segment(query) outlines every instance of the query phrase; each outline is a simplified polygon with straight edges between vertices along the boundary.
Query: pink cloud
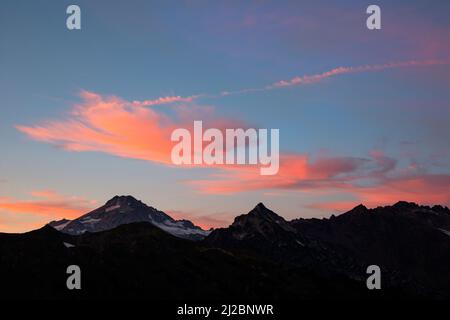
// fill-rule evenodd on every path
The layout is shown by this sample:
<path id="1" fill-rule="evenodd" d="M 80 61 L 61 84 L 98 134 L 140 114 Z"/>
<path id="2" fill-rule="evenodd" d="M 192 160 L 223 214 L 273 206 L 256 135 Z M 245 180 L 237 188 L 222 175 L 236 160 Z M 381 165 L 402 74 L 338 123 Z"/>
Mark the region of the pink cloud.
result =
<path id="1" fill-rule="evenodd" d="M 390 203 L 399 200 L 434 200 L 441 203 L 447 203 L 450 183 L 443 174 L 437 175 L 425 174 L 410 167 L 398 170 L 396 161 L 377 149 L 364 158 L 352 157 L 312 157 L 306 154 L 291 154 L 285 153 L 280 155 L 280 168 L 278 174 L 271 176 L 261 176 L 259 166 L 214 166 L 217 170 L 205 179 L 190 181 L 187 183 L 202 192 L 210 194 L 230 194 L 238 192 L 261 190 L 295 190 L 313 192 L 332 192 L 336 190 L 342 190 L 365 202 L 382 203 Z M 174 108 L 175 116 L 170 117 L 160 111 L 113 96 L 105 97 L 85 90 L 81 95 L 84 102 L 75 106 L 66 119 L 49 121 L 33 126 L 20 125 L 16 128 L 33 139 L 53 144 L 70 151 L 96 151 L 126 158 L 130 158 L 171 165 L 170 156 L 173 144 L 169 138 L 175 128 L 191 128 L 196 117 L 209 120 L 209 127 L 222 128 L 233 128 L 246 127 L 242 121 L 217 117 L 211 107 L 187 106 L 180 105 Z M 53 201 L 54 193 L 40 191 L 34 195 Z M 386 64 L 378 67 L 363 67 L 364 70 L 389 68 Z M 25 208 L 29 203 L 22 203 L 16 208 Z M 49 206 L 43 206 L 39 212 L 48 211 Z M 400 65 L 407 66 L 416 64 L 409 62 Z M 15 206 L 11 205 L 9 209 L 14 210 Z"/>
<path id="2" fill-rule="evenodd" d="M 33 199 L 29 200 L 23 200 L 7 197 L 0 198 L 0 211 L 3 215 L 2 223 L 2 231 L 9 232 L 14 232 L 28 230 L 32 227 L 39 227 L 51 220 L 65 218 L 72 219 L 90 211 L 97 205 L 95 201 L 73 196 L 65 196 L 51 190 L 40 190 L 30 192 Z"/>
<path id="3" fill-rule="evenodd" d="M 317 209 L 323 211 L 339 213 L 347 212 L 359 204 L 358 201 L 334 201 L 330 202 L 328 201 L 326 202 L 315 203 L 307 206 L 309 208 L 313 209 Z"/>
<path id="4" fill-rule="evenodd" d="M 351 180 L 353 175 L 357 175 L 362 170 L 369 160 L 361 158 L 349 157 L 338 157 L 320 158 L 312 160 L 310 156 L 305 154 L 282 154 L 280 157 L 280 166 L 279 171 L 276 175 L 268 176 L 261 175 L 258 167 L 254 166 L 241 166 L 223 167 L 223 172 L 215 175 L 210 180 L 201 180 L 191 181 L 188 183 L 199 189 L 201 192 L 213 194 L 229 194 L 246 191 L 270 189 L 312 189 L 337 187 L 346 183 Z"/>
<path id="5" fill-rule="evenodd" d="M 17 125 L 16 128 L 32 139 L 56 145 L 68 151 L 83 152 L 91 151 L 102 152 L 121 157 L 144 160 L 168 165 L 172 164 L 170 157 L 172 148 L 174 144 L 170 138 L 173 131 L 178 128 L 192 129 L 194 120 L 202 119 L 207 126 L 221 129 L 239 127 L 245 127 L 242 122 L 233 119 L 216 117 L 212 108 L 192 105 L 188 107 L 181 105 L 173 107 L 176 115 L 171 118 L 162 112 L 145 106 L 151 105 L 151 102 L 130 102 L 115 96 L 106 97 L 92 92 L 84 91 L 80 93 L 84 102 L 74 106 L 71 112 L 65 119 L 47 121 L 35 126 Z M 176 97 L 174 98 L 159 98 L 165 103 L 183 101 Z"/>
<path id="6" fill-rule="evenodd" d="M 169 210 L 165 212 L 175 219 L 187 219 L 191 221 L 196 225 L 201 227 L 202 229 L 207 230 L 211 228 L 218 228 L 223 227 L 228 225 L 232 222 L 233 216 L 232 214 L 217 213 L 213 214 L 202 214 L 197 212 L 174 210 Z"/>
<path id="7" fill-rule="evenodd" d="M 416 175 L 399 177 L 388 179 L 381 184 L 371 187 L 362 188 L 360 187 L 353 187 L 347 190 L 359 196 L 360 201 L 370 206 L 385 205 L 394 203 L 400 200 L 409 201 L 432 205 L 437 204 L 450 205 L 450 174 L 418 174 Z"/>
<path id="8" fill-rule="evenodd" d="M 261 176 L 255 167 L 234 167 L 206 179 L 187 182 L 203 193 L 228 195 L 241 192 L 261 190 L 289 190 L 320 194 L 333 194 L 337 192 L 343 193 L 355 200 L 351 201 L 315 204 L 316 209 L 342 209 L 350 208 L 355 204 L 362 203 L 372 206 L 391 204 L 400 200 L 418 202 L 424 204 L 450 204 L 450 175 L 441 173 L 440 174 L 424 173 L 413 168 L 397 168 L 396 161 L 380 151 L 372 151 L 368 158 L 340 157 L 334 157 L 313 159 L 307 155 L 297 155 L 293 154 L 281 156 L 279 174 L 272 176 Z"/>
<path id="9" fill-rule="evenodd" d="M 28 126 L 18 125 L 16 128 L 33 139 L 50 143 L 57 145 L 69 151 L 99 151 L 123 157 L 146 160 L 164 163 L 168 163 L 171 149 L 170 134 L 176 126 L 168 117 L 149 108 L 134 105 L 117 97 L 103 97 L 94 93 L 84 91 L 80 94 L 84 100 L 83 104 L 75 106 L 68 119 L 49 121 L 37 126 Z"/>

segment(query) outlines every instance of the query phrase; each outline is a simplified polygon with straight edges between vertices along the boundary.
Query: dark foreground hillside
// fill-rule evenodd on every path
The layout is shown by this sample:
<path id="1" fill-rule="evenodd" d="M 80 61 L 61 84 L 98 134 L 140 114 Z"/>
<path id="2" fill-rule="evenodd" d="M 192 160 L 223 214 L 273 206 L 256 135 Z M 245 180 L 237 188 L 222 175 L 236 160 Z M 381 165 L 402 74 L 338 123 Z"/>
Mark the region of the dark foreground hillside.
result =
<path id="1" fill-rule="evenodd" d="M 301 219 L 288 222 L 261 204 L 247 214 L 237 217 L 231 227 L 215 230 L 201 242 L 176 237 L 147 222 L 124 224 L 110 230 L 76 235 L 62 233 L 49 226 L 24 234 L 0 234 L 0 280 L 3 298 L 57 298 L 134 298 L 160 300 L 196 301 L 231 300 L 273 301 L 307 299 L 394 299 L 417 298 L 450 299 L 450 235 L 450 214 L 448 209 L 440 207 L 422 207 L 407 203 L 399 203 L 393 206 L 370 210 L 360 206 L 345 214 L 329 219 Z M 379 265 L 382 271 L 382 290 L 368 290 L 366 286 L 366 267 L 371 264 Z M 66 286 L 66 267 L 77 264 L 81 268 L 82 290 L 68 290 Z"/>

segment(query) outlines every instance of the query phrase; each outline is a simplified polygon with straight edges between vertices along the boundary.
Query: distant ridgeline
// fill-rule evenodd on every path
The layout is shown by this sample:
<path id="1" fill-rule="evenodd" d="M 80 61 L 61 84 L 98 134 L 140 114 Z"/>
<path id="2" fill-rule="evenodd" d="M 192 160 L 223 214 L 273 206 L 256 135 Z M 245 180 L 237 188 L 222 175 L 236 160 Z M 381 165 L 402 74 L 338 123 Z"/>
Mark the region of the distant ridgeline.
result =
<path id="1" fill-rule="evenodd" d="M 116 196 L 101 207 L 77 219 L 54 222 L 38 230 L 22 234 L 0 234 L 0 279 L 4 293 L 9 297 L 60 298 L 148 298 L 160 301 L 177 300 L 217 301 L 223 299 L 291 300 L 306 299 L 450 299 L 450 209 L 440 206 L 419 206 L 413 203 L 401 202 L 391 206 L 368 209 L 361 204 L 343 215 L 326 219 L 299 219 L 287 221 L 260 203 L 247 214 L 238 216 L 229 227 L 206 231 L 185 220 L 174 220 L 164 213 L 148 206 L 130 196 Z M 81 271 L 80 290 L 69 290 L 66 284 L 68 266 L 77 266 Z M 368 270 L 381 270 L 379 291 L 368 285 Z"/>

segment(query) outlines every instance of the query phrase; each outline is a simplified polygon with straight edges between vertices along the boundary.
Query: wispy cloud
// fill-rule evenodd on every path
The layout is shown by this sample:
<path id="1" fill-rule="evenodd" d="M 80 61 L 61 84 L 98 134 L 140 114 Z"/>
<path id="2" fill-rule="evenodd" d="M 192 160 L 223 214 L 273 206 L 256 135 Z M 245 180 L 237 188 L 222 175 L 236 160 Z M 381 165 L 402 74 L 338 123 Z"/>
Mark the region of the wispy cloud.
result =
<path id="1" fill-rule="evenodd" d="M 382 71 L 392 69 L 407 68 L 433 66 L 444 65 L 450 65 L 450 58 L 448 59 L 411 60 L 406 61 L 383 63 L 385 64 L 372 64 L 357 66 L 343 66 L 334 68 L 320 73 L 305 75 L 299 75 L 289 79 L 279 80 L 268 85 L 259 87 L 245 88 L 235 90 L 223 91 L 217 95 L 202 95 L 205 97 L 220 97 L 253 93 L 279 89 L 296 86 L 315 84 L 340 75 Z"/>
<path id="2" fill-rule="evenodd" d="M 200 95 L 195 95 L 186 97 L 176 96 L 167 96 L 161 97 L 151 100 L 138 101 L 138 100 L 133 101 L 132 104 L 136 106 L 152 106 L 166 104 L 181 102 L 191 102 L 195 99 L 196 99 L 202 96 Z"/>
<path id="3" fill-rule="evenodd" d="M 187 183 L 198 189 L 201 193 L 228 195 L 242 192 L 264 190 L 289 190 L 314 194 L 323 194 L 344 193 L 355 201 L 347 201 L 338 205 L 337 209 L 348 208 L 353 204 L 364 203 L 370 206 L 385 205 L 401 200 L 420 202 L 424 204 L 450 204 L 450 175 L 442 173 L 438 174 L 427 173 L 410 166 L 403 168 L 398 168 L 395 159 L 387 156 L 380 151 L 372 151 L 366 158 L 348 157 L 333 157 L 313 159 L 309 155 L 289 154 L 281 155 L 279 173 L 274 176 L 260 176 L 255 168 L 249 167 L 236 167 L 202 180 L 192 180 Z M 332 207 L 318 204 L 315 208 L 327 209 Z"/>
<path id="4" fill-rule="evenodd" d="M 242 166 L 224 167 L 222 173 L 216 174 L 210 179 L 190 181 L 188 183 L 197 188 L 200 192 L 211 194 L 231 194 L 241 192 L 258 190 L 291 189 L 305 190 L 326 189 L 336 188 L 344 185 L 362 176 L 366 177 L 375 170 L 378 170 L 378 166 L 374 159 L 353 157 L 330 157 L 313 159 L 309 154 L 289 154 L 285 153 L 280 155 L 280 166 L 278 174 L 271 176 L 261 176 L 257 167 L 253 166 Z"/>
<path id="5" fill-rule="evenodd" d="M 450 64 L 450 59 L 446 59 L 444 60 L 421 60 L 423 61 L 414 60 L 399 62 L 381 64 L 357 66 L 338 67 L 318 74 L 296 76 L 296 77 L 286 80 L 280 80 L 266 87 L 266 89 L 272 89 L 284 87 L 296 86 L 316 83 L 335 76 L 347 74 L 383 71 L 383 70 L 412 67 L 430 66 Z"/>
<path id="6" fill-rule="evenodd" d="M 195 224 L 206 230 L 213 228 L 217 228 L 224 227 L 230 224 L 232 221 L 233 213 L 212 213 L 204 214 L 199 212 L 189 211 L 169 210 L 165 212 L 175 219 L 187 219 L 191 221 Z"/>
<path id="7" fill-rule="evenodd" d="M 418 173 L 419 174 L 401 175 L 389 178 L 376 185 L 368 187 L 353 186 L 347 190 L 357 195 L 361 202 L 369 206 L 385 205 L 394 203 L 400 200 L 409 201 L 425 204 L 433 205 L 435 204 L 450 205 L 450 174 L 446 174 Z"/>
<path id="8" fill-rule="evenodd" d="M 374 72 L 378 72 L 391 69 L 409 68 L 446 65 L 450 65 L 450 58 L 446 59 L 409 60 L 407 61 L 391 62 L 380 64 L 371 64 L 356 66 L 342 66 L 327 70 L 320 73 L 312 74 L 299 75 L 292 78 L 279 80 L 267 85 L 259 87 L 251 87 L 232 90 L 224 90 L 218 93 L 203 93 L 184 97 L 180 96 L 166 96 L 148 100 L 140 101 L 132 101 L 133 105 L 138 106 L 151 106 L 174 103 L 181 102 L 191 102 L 198 99 L 204 98 L 215 99 L 228 96 L 237 95 L 248 94 L 273 90 L 296 86 L 308 85 L 315 84 L 340 75 L 351 74 Z"/>
<path id="9" fill-rule="evenodd" d="M 450 206 L 450 174 L 446 174 L 416 173 L 418 174 L 400 175 L 386 178 L 373 185 L 368 186 L 364 186 L 353 183 L 344 185 L 338 190 L 328 189 L 329 194 L 336 192 L 347 195 L 352 200 L 332 201 L 324 201 L 311 204 L 306 207 L 332 213 L 341 213 L 346 211 L 361 203 L 369 207 L 374 207 L 386 205 L 390 205 L 399 201 L 408 201 L 426 205 L 434 205 L 438 204 Z"/>
<path id="10" fill-rule="evenodd" d="M 421 171 L 417 173 L 414 168 L 397 169 L 397 161 L 378 150 L 374 150 L 366 157 L 342 157 L 314 158 L 307 154 L 295 154 L 281 153 L 280 158 L 280 168 L 278 174 L 273 176 L 260 176 L 259 166 L 215 166 L 216 171 L 206 179 L 187 182 L 193 187 L 205 193 L 214 194 L 230 194 L 249 191 L 286 189 L 304 191 L 343 190 L 369 202 L 376 198 L 380 199 L 389 199 L 390 195 L 394 194 L 403 199 L 425 199 L 421 194 L 429 195 L 428 199 L 447 201 L 449 192 L 447 185 L 440 184 L 438 189 L 432 185 L 428 185 L 428 181 L 440 181 L 446 179 L 446 175 L 431 176 Z M 197 117 L 210 119 L 211 127 L 222 128 L 243 127 L 243 123 L 236 120 L 225 119 L 215 115 L 213 110 L 195 105 L 183 106 L 175 108 L 176 117 L 169 117 L 165 113 L 114 96 L 108 97 L 86 91 L 82 93 L 83 102 L 73 108 L 66 119 L 47 121 L 39 125 L 31 126 L 18 125 L 17 129 L 36 140 L 53 144 L 70 151 L 93 151 L 102 152 L 126 158 L 139 159 L 171 166 L 170 156 L 173 144 L 170 139 L 171 132 L 176 128 L 191 128 L 193 120 Z M 416 193 L 409 188 L 414 181 L 421 193 Z M 21 207 L 26 207 L 27 203 L 23 203 Z M 45 213 L 45 205 L 41 211 Z"/>
<path id="11" fill-rule="evenodd" d="M 84 102 L 73 107 L 70 113 L 66 118 L 46 121 L 38 125 L 29 126 L 25 125 L 17 125 L 16 128 L 32 139 L 53 144 L 68 151 L 83 152 L 91 151 L 102 152 L 121 157 L 144 160 L 168 165 L 172 164 L 170 157 L 173 144 L 170 138 L 173 131 L 178 128 L 192 128 L 194 120 L 201 119 L 211 127 L 218 128 L 231 128 L 236 126 L 240 127 L 242 123 L 233 119 L 216 116 L 211 108 L 198 106 L 178 106 L 174 108 L 175 116 L 169 116 L 165 113 L 152 108 L 147 108 L 148 102 L 130 102 L 115 96 L 106 97 L 92 92 L 84 91 L 80 94 Z"/>
<path id="12" fill-rule="evenodd" d="M 203 108 L 192 102 L 202 97 L 214 97 L 276 89 L 317 83 L 339 75 L 381 71 L 392 69 L 445 65 L 450 64 L 450 59 L 442 60 L 414 60 L 401 62 L 358 66 L 340 67 L 316 74 L 298 76 L 287 80 L 280 80 L 264 87 L 243 89 L 235 91 L 224 91 L 218 95 L 166 96 L 150 100 L 136 101 L 128 101 L 115 96 L 103 96 L 92 92 L 84 91 L 80 94 L 84 102 L 75 106 L 66 118 L 47 121 L 37 125 L 16 125 L 17 129 L 33 139 L 53 144 L 69 151 L 93 151 L 102 152 L 126 158 L 139 159 L 172 166 L 170 155 L 173 144 L 169 138 L 173 130 L 180 127 L 191 128 L 193 120 L 209 118 L 211 127 L 222 128 L 244 127 L 242 121 L 221 118 L 215 115 L 211 108 Z M 282 154 L 280 160 L 280 169 L 278 175 L 261 177 L 257 166 L 245 166 L 215 167 L 220 170 L 208 179 L 189 181 L 190 185 L 205 193 L 216 194 L 228 194 L 256 190 L 266 190 L 287 189 L 305 191 L 342 189 L 359 199 L 371 202 L 378 198 L 378 203 L 391 199 L 391 195 L 396 195 L 397 199 L 433 199 L 445 203 L 450 202 L 448 184 L 430 185 L 430 181 L 447 181 L 447 175 L 441 174 L 435 175 L 415 172 L 405 175 L 396 169 L 397 162 L 380 151 L 374 150 L 367 158 L 345 157 L 337 157 L 313 159 L 307 154 Z M 162 111 L 150 107 L 168 103 L 175 112 L 175 116 L 169 116 Z M 421 194 L 410 190 L 411 184 L 416 185 Z"/>
<path id="13" fill-rule="evenodd" d="M 52 220 L 67 218 L 72 219 L 88 212 L 96 206 L 96 201 L 86 199 L 81 197 L 73 196 L 68 196 L 62 195 L 52 190 L 39 190 L 30 192 L 31 199 L 23 200 L 10 197 L 0 197 L 0 211 L 1 215 L 0 220 L 1 231 L 6 232 L 22 232 L 40 227 Z"/>

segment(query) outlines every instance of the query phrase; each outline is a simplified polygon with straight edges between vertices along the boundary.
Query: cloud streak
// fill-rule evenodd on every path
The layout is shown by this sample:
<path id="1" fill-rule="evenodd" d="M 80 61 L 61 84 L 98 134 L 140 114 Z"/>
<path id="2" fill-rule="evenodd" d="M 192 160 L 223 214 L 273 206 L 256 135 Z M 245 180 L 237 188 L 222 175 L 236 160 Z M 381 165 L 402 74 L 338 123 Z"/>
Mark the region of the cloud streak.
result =
<path id="1" fill-rule="evenodd" d="M 198 180 L 187 182 L 202 192 L 209 194 L 231 194 L 248 191 L 277 189 L 292 190 L 308 190 L 329 189 L 347 186 L 351 181 L 374 174 L 379 168 L 378 164 L 372 159 L 367 158 L 349 157 L 320 157 L 314 160 L 309 154 L 301 154 L 285 153 L 280 155 L 280 166 L 278 174 L 271 176 L 264 176 L 260 175 L 257 167 L 253 166 L 242 166 L 224 167 L 222 173 L 213 175 L 212 179 Z"/>
<path id="2" fill-rule="evenodd" d="M 346 194 L 347 198 L 356 199 L 351 201 L 313 204 L 310 208 L 325 210 L 350 208 L 355 204 L 364 203 L 370 206 L 387 205 L 401 200 L 418 202 L 424 204 L 439 204 L 450 205 L 450 175 L 443 173 L 426 173 L 409 166 L 405 168 L 399 168 L 395 159 L 387 156 L 378 149 L 369 153 L 368 157 L 363 158 L 353 157 L 332 157 L 312 159 L 309 155 L 291 154 L 285 154 L 281 156 L 279 174 L 274 176 L 261 176 L 253 167 L 239 167 L 227 170 L 208 179 L 188 181 L 188 183 L 203 193 L 212 194 L 229 195 L 242 192 L 269 190 L 288 190 L 313 194 L 331 195 L 337 193 Z"/>
<path id="3" fill-rule="evenodd" d="M 139 100 L 136 100 L 131 103 L 135 106 L 139 106 L 143 107 L 148 106 L 153 106 L 158 105 L 175 103 L 182 102 L 191 102 L 195 99 L 196 99 L 202 96 L 200 95 L 196 95 L 187 97 L 175 96 L 169 96 L 161 97 L 151 100 L 137 101 Z"/>
<path id="4" fill-rule="evenodd" d="M 72 218 L 77 217 L 81 214 L 91 210 L 96 201 L 92 201 L 79 197 L 73 196 L 69 197 L 61 195 L 51 190 L 45 190 L 43 191 L 33 191 L 29 194 L 35 199 L 31 200 L 19 200 L 7 197 L 0 198 L 0 210 L 6 211 L 12 213 L 28 213 L 41 216 L 46 216 L 54 218 Z"/>
<path id="5" fill-rule="evenodd" d="M 186 102 L 192 102 L 197 99 L 204 98 L 216 99 L 222 97 L 237 95 L 248 94 L 267 91 L 280 89 L 290 87 L 315 84 L 340 75 L 374 72 L 378 72 L 386 70 L 395 69 L 421 67 L 445 65 L 450 65 L 450 58 L 446 59 L 409 60 L 408 61 L 392 62 L 381 64 L 370 64 L 358 66 L 343 66 L 334 68 L 320 73 L 305 75 L 301 75 L 288 79 L 279 80 L 268 85 L 260 87 L 245 88 L 234 90 L 224 90 L 217 94 L 198 94 L 185 97 L 179 96 L 168 96 L 160 97 L 155 99 L 139 101 L 133 101 L 132 104 L 136 106 L 152 106 L 175 103 Z"/>
<path id="6" fill-rule="evenodd" d="M 450 58 L 448 59 L 408 60 L 410 61 L 393 62 L 381 64 L 377 64 L 356 66 L 343 66 L 334 68 L 317 74 L 303 75 L 296 76 L 290 79 L 280 80 L 268 85 L 261 87 L 245 88 L 236 90 L 224 91 L 217 95 L 202 95 L 205 97 L 221 97 L 253 93 L 280 89 L 290 87 L 315 84 L 340 75 L 373 72 L 378 72 L 391 69 L 421 67 L 445 65 L 450 65 Z"/>
<path id="7" fill-rule="evenodd" d="M 199 226 L 203 229 L 207 230 L 211 228 L 218 228 L 226 226 L 230 224 L 232 221 L 233 214 L 229 213 L 217 213 L 204 214 L 197 212 L 187 211 L 173 210 L 169 210 L 165 212 L 173 218 L 178 220 L 185 219 L 192 221 L 195 225 Z"/>
<path id="8" fill-rule="evenodd" d="M 266 89 L 274 89 L 278 88 L 296 86 L 316 83 L 339 75 L 381 71 L 391 69 L 414 67 L 434 66 L 439 65 L 446 65 L 450 64 L 450 59 L 439 60 L 435 59 L 429 60 L 413 60 L 401 62 L 370 65 L 357 66 L 339 67 L 317 74 L 297 76 L 288 80 L 280 80 L 266 87 Z"/>

